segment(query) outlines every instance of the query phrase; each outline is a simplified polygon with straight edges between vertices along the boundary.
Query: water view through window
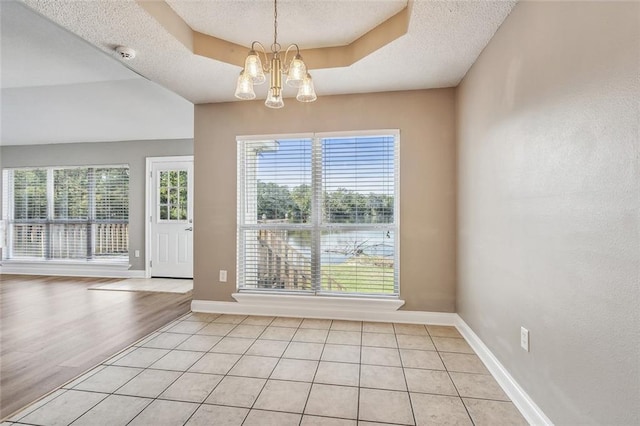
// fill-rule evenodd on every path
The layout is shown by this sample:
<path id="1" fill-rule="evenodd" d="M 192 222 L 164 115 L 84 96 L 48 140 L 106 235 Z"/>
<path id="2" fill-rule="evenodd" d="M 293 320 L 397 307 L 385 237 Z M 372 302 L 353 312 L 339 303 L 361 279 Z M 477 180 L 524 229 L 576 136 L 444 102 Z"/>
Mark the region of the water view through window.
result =
<path id="1" fill-rule="evenodd" d="M 395 224 L 397 140 L 395 135 L 291 139 L 267 141 L 241 141 L 239 148 L 239 242 L 240 288 L 360 294 L 397 294 L 397 257 Z"/>

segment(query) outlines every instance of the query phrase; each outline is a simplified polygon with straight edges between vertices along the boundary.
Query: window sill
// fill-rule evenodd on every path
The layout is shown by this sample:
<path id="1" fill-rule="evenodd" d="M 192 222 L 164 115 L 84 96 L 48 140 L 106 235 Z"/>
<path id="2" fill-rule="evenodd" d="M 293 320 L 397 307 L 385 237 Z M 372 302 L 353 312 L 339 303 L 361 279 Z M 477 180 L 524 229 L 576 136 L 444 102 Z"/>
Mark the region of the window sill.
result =
<path id="1" fill-rule="evenodd" d="M 116 278 L 136 278 L 144 277 L 144 271 L 130 270 L 131 265 L 127 262 L 71 261 L 51 260 L 47 261 L 39 260 L 3 260 L 0 266 L 0 273 L 7 274 L 20 274 L 35 275 L 58 276 L 78 276 L 93 277 Z"/>
<path id="2" fill-rule="evenodd" d="M 352 297 L 336 296 L 316 296 L 249 293 L 244 292 L 242 293 L 235 293 L 231 295 L 239 304 L 255 306 L 258 305 L 266 305 L 276 308 L 280 307 L 285 308 L 294 307 L 297 309 L 313 311 L 318 310 L 325 310 L 329 308 L 336 311 L 361 312 L 392 312 L 398 310 L 406 302 L 397 298 Z"/>
<path id="3" fill-rule="evenodd" d="M 95 267 L 115 269 L 129 269 L 131 266 L 128 261 L 111 261 L 89 260 L 47 260 L 9 259 L 4 259 L 1 264 L 4 266 L 21 265 L 30 265 L 35 267 L 44 266 L 54 266 L 66 267 L 70 266 Z"/>

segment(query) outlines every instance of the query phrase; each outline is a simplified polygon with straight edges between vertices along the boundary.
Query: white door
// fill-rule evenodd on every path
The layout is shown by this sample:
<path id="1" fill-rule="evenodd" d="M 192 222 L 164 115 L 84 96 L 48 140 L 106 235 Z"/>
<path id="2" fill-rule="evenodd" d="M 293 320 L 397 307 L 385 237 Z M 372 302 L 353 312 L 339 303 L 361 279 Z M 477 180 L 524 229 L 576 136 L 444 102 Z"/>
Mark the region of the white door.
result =
<path id="1" fill-rule="evenodd" d="M 169 161 L 156 160 L 151 162 L 152 197 L 151 202 L 151 277 L 188 278 L 193 278 L 193 160 Z"/>

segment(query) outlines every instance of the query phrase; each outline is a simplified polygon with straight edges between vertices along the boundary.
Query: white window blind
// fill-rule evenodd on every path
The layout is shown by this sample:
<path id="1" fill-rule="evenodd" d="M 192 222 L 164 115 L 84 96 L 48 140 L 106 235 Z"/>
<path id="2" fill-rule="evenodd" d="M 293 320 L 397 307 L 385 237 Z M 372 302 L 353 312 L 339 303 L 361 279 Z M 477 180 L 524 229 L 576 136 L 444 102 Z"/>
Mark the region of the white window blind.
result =
<path id="1" fill-rule="evenodd" d="M 398 155 L 398 132 L 385 132 L 376 135 L 336 136 L 317 135 L 307 138 L 264 140 L 238 140 L 238 286 L 240 290 L 362 295 L 398 295 L 398 249 L 395 237 L 397 233 Z"/>
<path id="2" fill-rule="evenodd" d="M 308 138 L 284 140 L 248 141 L 239 143 L 238 168 L 240 189 L 238 202 L 240 225 L 238 233 L 239 281 L 244 288 L 261 289 L 274 289 L 309 292 L 314 290 L 314 269 L 312 261 L 311 245 L 312 223 L 311 219 L 312 171 L 312 140 Z"/>
<path id="3" fill-rule="evenodd" d="M 3 216 L 7 224 L 7 250 L 3 251 L 5 259 L 36 260 L 65 260 L 128 261 L 128 225 L 129 169 L 125 166 L 94 167 L 9 169 L 3 171 L 5 201 Z"/>
<path id="4" fill-rule="evenodd" d="M 13 217 L 7 217 L 7 230 L 10 240 L 21 241 L 20 245 L 14 246 L 9 242 L 7 252 L 16 257 L 30 257 L 43 258 L 46 253 L 46 238 L 48 210 L 47 195 L 48 190 L 47 179 L 47 171 L 43 169 L 27 170 L 6 171 L 3 180 L 5 187 L 4 192 L 7 196 L 7 201 L 4 205 L 5 210 L 13 207 Z M 15 223 L 10 223 L 13 218 Z"/>
<path id="5" fill-rule="evenodd" d="M 322 231 L 320 256 L 322 272 L 322 291 L 340 292 L 396 294 L 396 255 L 394 215 L 396 180 L 396 138 L 392 135 L 367 137 L 334 137 L 321 139 L 322 155 L 322 167 L 318 167 L 321 177 L 322 210 L 320 227 Z"/>

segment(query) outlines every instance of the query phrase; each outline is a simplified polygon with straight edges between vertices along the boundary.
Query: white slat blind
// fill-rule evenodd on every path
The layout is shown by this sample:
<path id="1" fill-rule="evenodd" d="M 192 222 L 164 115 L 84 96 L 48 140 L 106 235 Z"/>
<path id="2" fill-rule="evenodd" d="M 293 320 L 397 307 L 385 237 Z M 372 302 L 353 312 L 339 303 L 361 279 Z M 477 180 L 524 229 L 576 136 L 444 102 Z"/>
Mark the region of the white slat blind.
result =
<path id="1" fill-rule="evenodd" d="M 309 139 L 238 140 L 238 285 L 241 290 L 258 290 L 363 295 L 398 295 L 398 250 L 395 237 L 397 233 L 398 153 L 398 132 L 381 132 L 381 135 L 331 136 L 316 135 Z"/>
<path id="2" fill-rule="evenodd" d="M 396 283 L 395 217 L 394 212 L 397 182 L 396 163 L 396 138 L 392 135 L 380 136 L 321 138 L 322 151 L 321 164 L 317 166 L 321 173 L 321 190 L 319 195 L 322 199 L 321 230 L 321 248 L 320 253 L 322 276 L 322 290 L 326 292 L 343 292 L 371 294 L 397 294 Z"/>
<path id="3" fill-rule="evenodd" d="M 299 139 L 260 141 L 240 141 L 238 155 L 239 191 L 238 214 L 239 224 L 238 239 L 239 281 L 244 289 L 277 289 L 291 291 L 313 291 L 314 270 L 310 243 L 311 237 L 312 140 L 308 138 Z"/>
<path id="4" fill-rule="evenodd" d="M 53 221 L 48 222 L 49 251 L 48 258 L 55 259 L 80 259 L 87 258 L 88 254 L 87 241 L 89 236 L 88 223 L 90 214 L 89 201 L 89 168 L 73 168 L 71 169 L 53 169 Z M 17 246 L 24 245 L 18 240 L 14 240 Z"/>
<path id="5" fill-rule="evenodd" d="M 129 167 L 99 167 L 94 169 L 89 169 L 89 173 L 94 177 L 89 181 L 93 183 L 93 196 L 91 200 L 91 219 L 92 225 L 91 256 L 93 260 L 100 259 L 105 261 L 122 259 L 128 261 L 129 241 Z"/>
<path id="6" fill-rule="evenodd" d="M 6 198 L 3 215 L 7 223 L 8 249 L 3 252 L 6 259 L 39 260 L 61 260 L 128 261 L 128 225 L 129 169 L 125 166 L 92 167 L 17 169 L 4 170 L 4 191 Z"/>
<path id="7" fill-rule="evenodd" d="M 47 169 L 27 169 L 23 170 L 7 170 L 2 178 L 5 186 L 4 191 L 7 195 L 8 202 L 3 205 L 7 211 L 12 207 L 12 216 L 7 215 L 5 219 L 7 223 L 7 231 L 11 241 L 21 241 L 17 246 L 9 242 L 8 249 L 2 252 L 12 255 L 10 257 L 44 258 L 47 251 L 46 242 L 46 233 L 47 229 L 46 220 L 48 216 L 48 201 Z M 12 219 L 16 222 L 11 223 Z"/>

